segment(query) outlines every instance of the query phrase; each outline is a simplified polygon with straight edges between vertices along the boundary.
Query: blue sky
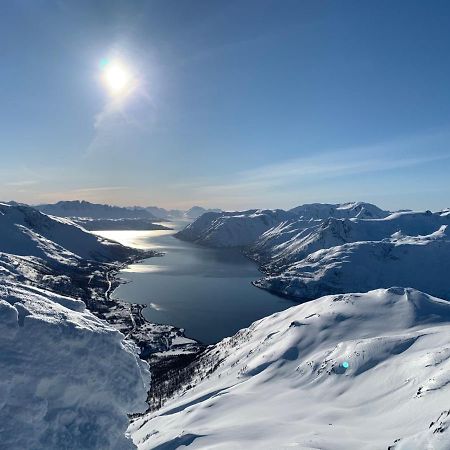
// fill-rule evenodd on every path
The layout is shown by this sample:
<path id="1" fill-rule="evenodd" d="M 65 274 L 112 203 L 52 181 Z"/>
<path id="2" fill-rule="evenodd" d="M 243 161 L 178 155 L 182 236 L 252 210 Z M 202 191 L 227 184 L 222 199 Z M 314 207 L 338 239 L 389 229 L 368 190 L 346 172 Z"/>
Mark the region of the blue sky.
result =
<path id="1" fill-rule="evenodd" d="M 0 198 L 35 203 L 77 198 L 106 203 L 188 207 L 193 204 L 230 209 L 258 207 L 290 207 L 307 202 L 371 201 L 385 208 L 439 209 L 450 206 L 450 3 L 446 1 L 368 1 L 170 0 L 148 1 L 17 0 L 0 4 L 0 131 L 1 138 Z M 118 55 L 138 80 L 138 87 L 118 103 L 100 80 L 100 60 Z"/>

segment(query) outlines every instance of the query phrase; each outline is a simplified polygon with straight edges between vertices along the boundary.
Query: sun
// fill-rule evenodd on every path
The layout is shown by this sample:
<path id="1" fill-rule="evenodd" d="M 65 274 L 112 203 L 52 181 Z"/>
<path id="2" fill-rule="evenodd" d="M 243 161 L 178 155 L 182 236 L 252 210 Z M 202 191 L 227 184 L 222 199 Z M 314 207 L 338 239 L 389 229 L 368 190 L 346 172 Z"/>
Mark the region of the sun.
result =
<path id="1" fill-rule="evenodd" d="M 118 60 L 108 61 L 110 60 L 103 60 L 100 64 L 102 72 L 102 81 L 110 93 L 114 97 L 121 97 L 128 94 L 132 90 L 134 78 L 132 72 L 126 64 Z"/>

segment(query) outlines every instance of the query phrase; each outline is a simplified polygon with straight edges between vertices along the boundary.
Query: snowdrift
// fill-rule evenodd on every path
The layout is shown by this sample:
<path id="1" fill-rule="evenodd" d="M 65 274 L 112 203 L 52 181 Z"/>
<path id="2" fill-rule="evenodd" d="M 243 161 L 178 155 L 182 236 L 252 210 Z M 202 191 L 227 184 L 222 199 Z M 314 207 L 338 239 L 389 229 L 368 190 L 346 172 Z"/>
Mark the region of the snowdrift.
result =
<path id="1" fill-rule="evenodd" d="M 145 411 L 145 400 L 150 378 L 147 365 L 138 358 L 136 346 L 124 340 L 123 335 L 92 315 L 80 301 L 2 279 L 0 286 L 0 424 L 1 447 L 10 450 L 38 449 L 55 450 L 124 450 L 136 448 L 125 434 L 128 423 L 127 414 Z"/>
<path id="2" fill-rule="evenodd" d="M 186 383 L 193 388 L 181 392 L 160 410 L 142 417 L 132 423 L 129 430 L 138 449 L 173 448 L 186 444 L 191 449 L 288 449 L 293 448 L 331 450 L 393 449 L 398 450 L 448 449 L 450 438 L 449 404 L 450 394 L 450 303 L 412 289 L 391 288 L 377 290 L 362 294 L 350 294 L 324 297 L 265 318 L 211 348 L 192 372 L 196 374 Z"/>

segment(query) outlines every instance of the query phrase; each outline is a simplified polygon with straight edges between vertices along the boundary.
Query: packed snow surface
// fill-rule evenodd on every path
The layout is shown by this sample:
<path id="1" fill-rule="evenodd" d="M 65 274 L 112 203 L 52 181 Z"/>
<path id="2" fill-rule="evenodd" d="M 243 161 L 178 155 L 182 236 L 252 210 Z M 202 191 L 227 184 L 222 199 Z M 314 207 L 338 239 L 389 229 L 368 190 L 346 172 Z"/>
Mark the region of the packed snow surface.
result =
<path id="1" fill-rule="evenodd" d="M 145 399 L 150 379 L 147 365 L 140 360 L 134 345 L 124 340 L 123 335 L 95 317 L 85 309 L 83 302 L 19 283 L 2 280 L 0 286 L 0 447 L 9 450 L 82 450 L 125 450 L 135 448 L 126 433 L 128 422 L 127 414 L 141 412 L 146 409 Z"/>
<path id="2" fill-rule="evenodd" d="M 450 303 L 412 289 L 391 288 L 375 290 L 364 294 L 349 294 L 324 297 L 265 318 L 211 348 L 197 369 L 197 375 L 188 383 L 194 386 L 181 392 L 160 410 L 135 420 L 129 430 L 139 450 L 184 448 L 195 449 L 239 449 L 278 450 L 283 449 L 364 450 L 394 449 L 399 450 L 448 450 L 450 446 Z"/>

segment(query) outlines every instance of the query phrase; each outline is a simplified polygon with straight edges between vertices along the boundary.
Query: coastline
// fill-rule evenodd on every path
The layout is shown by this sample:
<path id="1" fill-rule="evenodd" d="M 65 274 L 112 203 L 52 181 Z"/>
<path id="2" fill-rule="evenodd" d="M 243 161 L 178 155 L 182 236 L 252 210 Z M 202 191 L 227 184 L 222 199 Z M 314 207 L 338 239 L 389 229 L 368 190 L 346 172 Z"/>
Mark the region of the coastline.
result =
<path id="1" fill-rule="evenodd" d="M 127 338 L 135 342 L 141 350 L 140 359 L 148 360 L 153 354 L 171 351 L 176 351 L 181 354 L 188 354 L 197 353 L 205 347 L 202 343 L 185 335 L 183 329 L 171 325 L 159 324 L 148 321 L 144 316 L 142 312 L 147 305 L 128 302 L 124 300 L 112 298 L 112 294 L 119 285 L 123 283 L 119 276 L 120 271 L 132 264 L 150 257 L 162 257 L 164 253 L 152 251 L 147 251 L 136 254 L 123 262 L 113 263 L 111 267 L 106 267 L 103 272 L 104 283 L 99 289 L 93 289 L 93 301 L 86 306 L 96 315 L 109 323 L 124 334 Z M 95 277 L 95 272 L 91 275 Z"/>

